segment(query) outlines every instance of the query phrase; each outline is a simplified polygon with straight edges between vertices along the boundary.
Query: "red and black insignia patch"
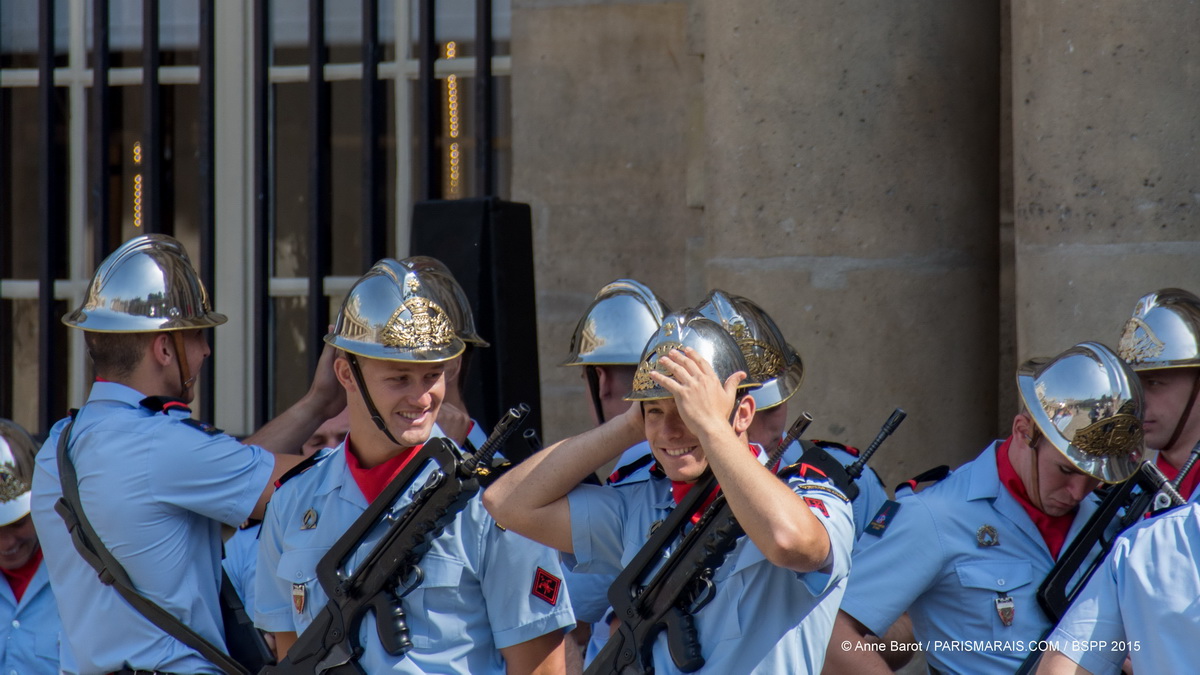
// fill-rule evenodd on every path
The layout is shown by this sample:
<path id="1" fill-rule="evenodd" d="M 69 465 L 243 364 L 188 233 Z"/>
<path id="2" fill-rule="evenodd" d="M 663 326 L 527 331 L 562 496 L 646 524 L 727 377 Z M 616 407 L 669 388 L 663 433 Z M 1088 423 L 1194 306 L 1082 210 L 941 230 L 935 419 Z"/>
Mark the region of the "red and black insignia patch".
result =
<path id="1" fill-rule="evenodd" d="M 812 497 L 804 497 L 805 504 L 812 509 L 818 509 L 827 519 L 829 516 L 829 512 L 823 500 Z"/>
<path id="2" fill-rule="evenodd" d="M 556 605 L 560 592 L 562 584 L 562 580 L 554 575 L 539 567 L 538 567 L 535 572 L 531 594 L 543 600 L 553 606 Z"/>

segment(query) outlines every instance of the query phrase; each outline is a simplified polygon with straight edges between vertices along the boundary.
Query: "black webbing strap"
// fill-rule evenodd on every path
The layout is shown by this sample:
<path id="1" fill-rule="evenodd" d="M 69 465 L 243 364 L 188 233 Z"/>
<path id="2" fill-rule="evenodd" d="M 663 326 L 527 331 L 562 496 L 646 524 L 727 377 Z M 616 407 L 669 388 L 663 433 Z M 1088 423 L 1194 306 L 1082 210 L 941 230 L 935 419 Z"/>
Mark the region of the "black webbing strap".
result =
<path id="1" fill-rule="evenodd" d="M 96 570 L 102 583 L 112 587 L 127 603 L 164 632 L 197 652 L 204 658 L 231 675 L 249 675 L 249 671 L 160 606 L 137 592 L 126 571 L 102 542 L 84 513 L 80 499 L 77 473 L 68 455 L 68 438 L 74 423 L 73 419 L 61 434 L 56 451 L 63 495 L 54 508 L 65 522 L 75 548 L 87 563 Z"/>

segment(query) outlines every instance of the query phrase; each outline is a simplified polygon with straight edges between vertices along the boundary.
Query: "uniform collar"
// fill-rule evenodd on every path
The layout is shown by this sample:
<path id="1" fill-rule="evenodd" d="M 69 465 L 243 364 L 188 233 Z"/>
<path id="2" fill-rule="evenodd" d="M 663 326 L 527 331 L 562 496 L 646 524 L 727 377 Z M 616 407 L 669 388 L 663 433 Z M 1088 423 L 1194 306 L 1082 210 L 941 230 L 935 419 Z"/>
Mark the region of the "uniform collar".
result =
<path id="1" fill-rule="evenodd" d="M 37 595 L 45 587 L 49 586 L 47 567 L 44 558 L 23 593 L 21 601 L 17 602 L 8 582 L 0 583 L 0 600 L 8 603 L 15 608 L 27 605 L 32 602 Z"/>
<path id="2" fill-rule="evenodd" d="M 100 401 L 113 401 L 137 408 L 146 395 L 126 385 L 109 381 L 95 381 L 92 386 L 87 401 L 89 403 Z"/>
<path id="3" fill-rule="evenodd" d="M 1001 441 L 993 441 L 993 443 L 971 463 L 970 482 L 968 489 L 967 499 L 971 501 L 981 499 L 994 499 L 1000 496 L 1002 492 L 1006 494 L 999 477 L 996 461 L 996 452 Z"/>

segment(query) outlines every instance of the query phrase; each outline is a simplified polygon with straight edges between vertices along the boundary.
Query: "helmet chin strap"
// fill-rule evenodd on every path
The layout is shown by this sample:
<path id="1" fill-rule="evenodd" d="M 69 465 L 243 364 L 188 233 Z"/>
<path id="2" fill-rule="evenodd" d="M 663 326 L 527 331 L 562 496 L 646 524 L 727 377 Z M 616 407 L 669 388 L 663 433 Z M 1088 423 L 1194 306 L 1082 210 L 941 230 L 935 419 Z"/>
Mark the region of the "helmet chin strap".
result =
<path id="1" fill-rule="evenodd" d="M 603 409 L 599 391 L 599 378 L 596 366 L 590 365 L 585 365 L 585 375 L 591 399 L 597 418 L 599 424 L 604 424 L 606 420 Z"/>
<path id="2" fill-rule="evenodd" d="M 1194 377 L 1190 395 L 1186 405 L 1176 425 L 1172 435 L 1164 448 L 1158 449 L 1164 452 L 1169 451 L 1179 439 L 1182 433 L 1196 400 L 1198 392 L 1200 394 L 1200 368 L 1194 368 Z"/>
<path id="3" fill-rule="evenodd" d="M 380 431 L 394 444 L 398 446 L 403 446 L 391 433 L 369 394 L 356 355 L 350 352 L 346 352 L 353 376 L 372 420 Z"/>
<path id="4" fill-rule="evenodd" d="M 181 389 L 181 396 L 186 398 L 187 394 L 192 388 L 199 373 L 192 374 L 189 365 L 183 339 L 180 331 L 170 331 L 177 356 L 177 363 L 180 377 Z"/>
<path id="5" fill-rule="evenodd" d="M 1040 431 L 1035 429 L 1026 439 L 1031 451 L 1030 457 L 1032 484 L 1027 492 L 1030 500 L 1038 510 L 1045 513 L 1040 494 L 1040 478 L 1037 459 L 1038 451 L 1037 447 L 1041 437 Z"/>

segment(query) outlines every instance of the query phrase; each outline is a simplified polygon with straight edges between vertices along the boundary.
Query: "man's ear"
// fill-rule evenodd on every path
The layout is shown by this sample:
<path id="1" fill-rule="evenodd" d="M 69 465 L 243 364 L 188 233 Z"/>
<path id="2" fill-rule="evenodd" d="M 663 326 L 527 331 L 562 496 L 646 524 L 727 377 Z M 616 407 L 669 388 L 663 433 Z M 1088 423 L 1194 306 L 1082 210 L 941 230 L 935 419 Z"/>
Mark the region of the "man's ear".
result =
<path id="1" fill-rule="evenodd" d="M 167 332 L 161 332 L 155 334 L 150 342 L 150 348 L 151 358 L 160 366 L 166 366 L 171 364 L 176 357 L 173 340 Z"/>
<path id="2" fill-rule="evenodd" d="M 735 406 L 732 425 L 735 432 L 740 435 L 748 432 L 756 410 L 754 399 L 748 395 L 744 395 L 736 402 Z"/>
<path id="3" fill-rule="evenodd" d="M 1016 415 L 1013 420 L 1011 432 L 1014 442 L 1026 447 L 1030 447 L 1030 440 L 1033 435 L 1033 424 L 1027 413 L 1023 412 Z"/>
<path id="4" fill-rule="evenodd" d="M 358 393 L 357 383 L 354 378 L 348 358 L 343 354 L 339 354 L 335 359 L 333 366 L 336 378 L 346 391 L 348 393 Z"/>

